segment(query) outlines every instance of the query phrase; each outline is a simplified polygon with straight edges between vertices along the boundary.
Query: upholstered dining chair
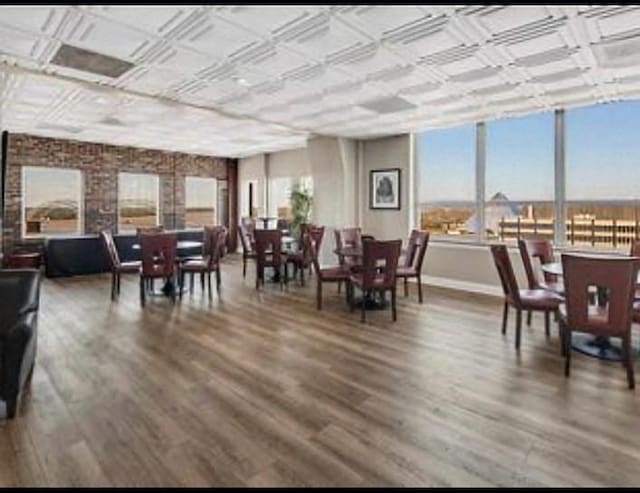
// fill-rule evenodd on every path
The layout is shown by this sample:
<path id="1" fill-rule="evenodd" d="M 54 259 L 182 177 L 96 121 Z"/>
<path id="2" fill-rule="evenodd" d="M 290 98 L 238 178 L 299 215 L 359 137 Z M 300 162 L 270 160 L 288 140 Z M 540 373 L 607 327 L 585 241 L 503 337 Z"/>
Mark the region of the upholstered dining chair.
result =
<path id="1" fill-rule="evenodd" d="M 256 260 L 256 253 L 254 247 L 254 234 L 255 230 L 250 226 L 248 226 L 244 223 L 240 223 L 238 229 L 238 235 L 240 239 L 242 250 L 243 274 L 244 279 L 246 275 L 247 260 Z"/>
<path id="2" fill-rule="evenodd" d="M 305 235 L 309 235 L 315 246 L 316 252 L 320 251 L 321 246 L 324 235 L 325 228 L 317 226 L 307 225 L 304 232 L 301 237 L 301 250 L 286 255 L 286 262 L 292 264 L 294 269 L 292 277 L 296 278 L 299 272 L 301 285 L 305 286 L 304 273 L 305 269 L 310 269 L 313 263 L 313 255 L 311 249 L 310 241 L 305 241 Z"/>
<path id="3" fill-rule="evenodd" d="M 341 265 L 321 268 L 319 262 L 319 251 L 318 244 L 314 236 L 307 232 L 302 239 L 304 247 L 311 253 L 312 263 L 316 276 L 316 302 L 318 311 L 322 309 L 323 287 L 323 283 L 339 283 L 343 282 L 348 283 L 350 274 L 350 270 L 343 268 Z"/>
<path id="4" fill-rule="evenodd" d="M 193 281 L 195 274 L 200 274 L 201 278 L 201 283 L 203 290 L 205 285 L 204 278 L 207 277 L 207 283 L 210 297 L 212 296 L 211 277 L 211 273 L 215 271 L 216 277 L 216 290 L 220 292 L 221 280 L 220 259 L 227 232 L 225 226 L 204 226 L 204 235 L 203 256 L 199 259 L 188 259 L 180 264 L 179 269 L 180 300 L 182 298 L 184 283 L 184 278 L 187 273 L 191 275 L 190 291 L 193 292 Z"/>
<path id="5" fill-rule="evenodd" d="M 403 279 L 404 283 L 404 295 L 408 297 L 408 278 L 416 278 L 419 298 L 419 303 L 423 302 L 421 278 L 422 267 L 428 244 L 429 238 L 429 233 L 418 230 L 412 230 L 409 239 L 405 258 L 404 259 L 404 265 L 398 266 L 396 274 L 398 278 Z"/>
<path id="6" fill-rule="evenodd" d="M 603 257 L 597 258 L 563 254 L 562 259 L 565 294 L 565 305 L 560 310 L 560 330 L 565 359 L 565 375 L 570 376 L 571 344 L 572 332 L 577 331 L 603 337 L 613 337 L 622 339 L 623 363 L 626 369 L 629 389 L 633 389 L 635 385 L 631 344 L 631 327 L 634 316 L 633 309 L 635 284 L 640 263 L 639 257 Z M 605 305 L 591 303 L 588 289 L 593 286 L 606 293 Z"/>
<path id="7" fill-rule="evenodd" d="M 393 322 L 397 320 L 396 305 L 396 276 L 398 260 L 400 255 L 402 240 L 379 241 L 369 240 L 362 243 L 363 252 L 361 269 L 357 272 L 352 272 L 347 286 L 349 299 L 353 300 L 353 288 L 357 287 L 361 289 L 364 298 L 377 293 L 391 292 L 391 305 Z M 365 323 L 366 304 L 363 299 L 361 306 L 361 322 Z M 351 303 L 352 311 L 355 306 Z"/>
<path id="8" fill-rule="evenodd" d="M 175 275 L 177 236 L 175 233 L 142 233 L 140 237 L 142 264 L 142 268 L 140 274 L 140 295 L 142 307 L 146 302 L 147 281 L 159 278 L 172 283 L 175 287 Z M 172 289 L 171 294 L 172 301 L 175 303 L 176 295 L 175 289 Z"/>
<path id="9" fill-rule="evenodd" d="M 561 296 L 548 290 L 540 288 L 534 289 L 519 289 L 506 245 L 498 244 L 490 247 L 500 279 L 504 295 L 504 306 L 502 328 L 502 334 L 506 333 L 509 306 L 516 308 L 516 329 L 515 348 L 520 349 L 522 310 L 540 311 L 545 313 L 545 335 L 550 336 L 550 314 L 557 312 L 559 305 L 564 300 Z"/>
<path id="10" fill-rule="evenodd" d="M 255 239 L 256 265 L 256 289 L 259 289 L 260 284 L 264 285 L 264 276 L 265 268 L 269 267 L 273 268 L 279 278 L 279 281 L 282 288 L 287 276 L 286 264 L 281 251 L 282 247 L 282 231 L 275 229 L 256 229 L 254 233 Z"/>
<path id="11" fill-rule="evenodd" d="M 139 273 L 141 266 L 141 261 L 135 261 L 121 262 L 119 256 L 113 237 L 110 231 L 106 230 L 100 232 L 100 239 L 107 257 L 108 263 L 112 274 L 111 293 L 111 299 L 115 300 L 120 293 L 121 278 L 121 274 L 126 273 Z"/>

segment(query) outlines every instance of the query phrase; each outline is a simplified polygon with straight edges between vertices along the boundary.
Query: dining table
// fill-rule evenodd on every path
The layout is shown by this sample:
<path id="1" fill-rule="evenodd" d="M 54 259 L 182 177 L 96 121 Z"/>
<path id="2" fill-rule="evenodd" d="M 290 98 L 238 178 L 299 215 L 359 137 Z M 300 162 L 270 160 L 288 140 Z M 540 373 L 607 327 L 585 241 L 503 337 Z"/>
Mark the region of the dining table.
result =
<path id="1" fill-rule="evenodd" d="M 622 361 L 623 357 L 623 353 L 620 341 L 604 336 L 596 336 L 577 332 L 573 332 L 571 342 L 572 348 L 586 355 L 605 360 L 614 361 Z M 561 277 L 563 276 L 562 262 L 552 262 L 541 265 L 541 270 L 545 273 Z M 602 305 L 606 303 L 606 291 L 599 288 L 596 296 L 598 305 Z M 640 352 L 632 349 L 634 353 L 634 358 L 640 356 Z M 640 271 L 635 284 L 640 285 Z"/>

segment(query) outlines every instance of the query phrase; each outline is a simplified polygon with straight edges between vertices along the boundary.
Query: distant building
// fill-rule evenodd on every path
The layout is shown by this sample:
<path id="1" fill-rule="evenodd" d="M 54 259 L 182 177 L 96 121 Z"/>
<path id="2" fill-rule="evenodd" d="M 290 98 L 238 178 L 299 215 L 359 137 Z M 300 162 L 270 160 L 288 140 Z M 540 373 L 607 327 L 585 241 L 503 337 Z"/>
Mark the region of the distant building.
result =
<path id="1" fill-rule="evenodd" d="M 491 234 L 497 234 L 502 221 L 519 217 L 519 210 L 518 206 L 514 204 L 502 193 L 498 192 L 486 203 L 485 210 L 485 229 Z M 480 233 L 480 223 L 477 211 L 464 224 L 465 229 L 472 233 Z"/>

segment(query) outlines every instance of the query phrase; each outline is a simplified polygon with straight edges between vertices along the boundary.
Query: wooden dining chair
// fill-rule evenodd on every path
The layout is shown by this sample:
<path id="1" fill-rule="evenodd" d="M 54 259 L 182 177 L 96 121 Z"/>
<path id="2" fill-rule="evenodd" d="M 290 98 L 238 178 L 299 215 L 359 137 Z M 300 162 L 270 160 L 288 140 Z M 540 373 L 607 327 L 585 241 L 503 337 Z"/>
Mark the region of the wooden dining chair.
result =
<path id="1" fill-rule="evenodd" d="M 502 244 L 497 244 L 490 247 L 491 252 L 499 275 L 504 295 L 504 303 L 502 329 L 502 333 L 506 334 L 509 306 L 514 307 L 516 311 L 516 329 L 515 348 L 520 349 L 522 314 L 522 310 L 540 311 L 545 313 L 545 335 L 550 336 L 550 313 L 556 313 L 563 298 L 557 294 L 543 288 L 529 289 L 519 289 L 506 245 Z"/>
<path id="2" fill-rule="evenodd" d="M 572 332 L 576 331 L 602 337 L 615 337 L 622 339 L 623 363 L 626 369 L 629 389 L 633 389 L 635 384 L 631 343 L 631 329 L 633 317 L 634 292 L 640 261 L 639 257 L 603 257 L 597 258 L 563 254 L 562 259 L 565 290 L 565 306 L 560 309 L 560 330 L 565 359 L 565 376 L 570 376 L 571 344 Z M 605 305 L 591 303 L 588 289 L 591 285 L 597 287 L 599 291 L 606 293 Z"/>
<path id="3" fill-rule="evenodd" d="M 316 299 L 317 309 L 321 310 L 322 306 L 323 288 L 323 283 L 339 283 L 343 282 L 348 283 L 350 275 L 349 269 L 344 269 L 341 265 L 321 268 L 319 262 L 319 252 L 317 238 L 308 232 L 304 234 L 302 240 L 304 247 L 311 253 L 312 263 L 316 277 Z M 349 298 L 347 301 L 350 302 Z"/>
<path id="4" fill-rule="evenodd" d="M 320 227 L 309 225 L 308 224 L 301 238 L 301 250 L 286 255 L 286 262 L 292 264 L 293 268 L 293 278 L 297 277 L 299 272 L 301 285 L 305 286 L 304 273 L 305 269 L 310 269 L 313 263 L 313 257 L 310 246 L 310 242 L 305 240 L 305 235 L 309 235 L 315 246 L 316 251 L 320 251 L 325 229 L 324 227 Z"/>
<path id="5" fill-rule="evenodd" d="M 254 247 L 255 242 L 254 239 L 255 228 L 248 226 L 244 223 L 240 223 L 238 229 L 238 235 L 240 239 L 242 250 L 243 274 L 243 278 L 245 278 L 247 265 L 248 260 L 256 260 L 256 253 Z"/>
<path id="6" fill-rule="evenodd" d="M 259 289 L 260 284 L 264 285 L 265 282 L 264 275 L 265 268 L 269 267 L 273 268 L 279 278 L 281 288 L 283 288 L 283 283 L 287 281 L 287 273 L 286 264 L 283 260 L 283 256 L 281 251 L 282 245 L 282 231 L 275 229 L 258 229 L 254 231 L 255 239 L 256 263 L 256 289 Z"/>
<path id="7" fill-rule="evenodd" d="M 112 274 L 111 293 L 111 299 L 115 300 L 120 293 L 121 274 L 126 273 L 139 273 L 141 266 L 141 261 L 135 261 L 121 262 L 119 256 L 111 231 L 105 230 L 100 232 L 101 243 L 108 260 L 108 264 Z"/>
<path id="8" fill-rule="evenodd" d="M 177 234 L 173 233 L 142 233 L 140 237 L 142 264 L 142 268 L 140 272 L 140 295 L 142 307 L 146 301 L 147 281 L 159 278 L 171 283 L 175 286 Z M 175 289 L 172 289 L 171 294 L 172 302 L 175 303 L 176 297 Z"/>
<path id="9" fill-rule="evenodd" d="M 404 295 L 408 297 L 408 279 L 416 277 L 419 297 L 419 303 L 423 302 L 421 278 L 422 267 L 428 244 L 429 238 L 429 233 L 418 230 L 412 230 L 409 238 L 404 265 L 397 267 L 397 277 L 404 280 Z"/>
<path id="10" fill-rule="evenodd" d="M 359 272 L 351 273 L 347 286 L 349 299 L 353 300 L 353 288 L 357 287 L 361 289 L 364 298 L 370 297 L 375 293 L 391 292 L 391 305 L 393 322 L 397 320 L 396 305 L 396 276 L 398 260 L 400 255 L 402 240 L 379 241 L 369 240 L 362 243 L 363 250 L 362 265 Z M 366 304 L 363 299 L 361 307 L 361 322 L 365 323 Z"/>
<path id="11" fill-rule="evenodd" d="M 180 300 L 182 298 L 184 283 L 184 278 L 187 273 L 191 275 L 190 291 L 193 292 L 193 279 L 196 274 L 200 274 L 201 278 L 201 284 L 203 291 L 205 284 L 204 279 L 207 278 L 207 282 L 210 299 L 212 295 L 211 274 L 214 271 L 216 275 L 216 289 L 219 294 L 221 283 L 221 279 L 220 260 L 222 248 L 226 239 L 226 228 L 223 226 L 213 226 L 215 227 L 204 226 L 204 233 L 203 257 L 200 259 L 188 259 L 180 264 L 179 269 Z"/>
<path id="12" fill-rule="evenodd" d="M 346 227 L 348 228 L 335 229 L 334 231 L 336 250 L 340 250 L 347 247 L 362 247 L 362 230 L 358 227 Z M 348 270 L 357 266 L 357 262 L 352 258 L 337 254 L 339 265 L 344 269 Z M 340 292 L 342 283 L 338 282 L 338 292 Z"/>

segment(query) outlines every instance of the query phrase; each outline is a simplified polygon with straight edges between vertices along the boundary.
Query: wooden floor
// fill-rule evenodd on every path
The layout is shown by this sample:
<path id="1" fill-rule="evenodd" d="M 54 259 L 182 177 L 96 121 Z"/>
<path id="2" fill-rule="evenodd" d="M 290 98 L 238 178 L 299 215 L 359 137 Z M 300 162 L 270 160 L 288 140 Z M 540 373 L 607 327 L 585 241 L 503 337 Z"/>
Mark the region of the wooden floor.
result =
<path id="1" fill-rule="evenodd" d="M 358 312 L 351 314 L 333 286 L 326 287 L 324 311 L 316 312 L 313 284 L 303 288 L 293 284 L 283 291 L 272 283 L 259 293 L 255 292 L 253 267 L 243 282 L 238 259 L 226 256 L 222 294 L 208 301 L 197 284 L 194 295 L 173 307 L 168 299 L 154 299 L 141 309 L 135 276 L 124 277 L 120 301 L 110 302 L 108 275 L 43 281 L 37 363 L 32 385 L 15 420 L 0 423 L 0 485 L 72 486 L 289 485 L 346 486 L 443 485 L 466 486 L 583 486 L 640 484 L 640 391 L 628 391 L 623 367 L 574 353 L 571 379 L 564 378 L 555 326 L 549 339 L 544 336 L 542 316 L 534 316 L 532 328 L 525 328 L 520 355 L 514 349 L 513 318 L 506 336 L 500 334 L 501 306 L 498 300 L 431 288 L 425 290 L 425 304 L 419 305 L 414 291 L 409 298 L 399 297 L 398 323 L 391 323 L 389 311 L 368 313 L 369 323 L 360 324 Z"/>

